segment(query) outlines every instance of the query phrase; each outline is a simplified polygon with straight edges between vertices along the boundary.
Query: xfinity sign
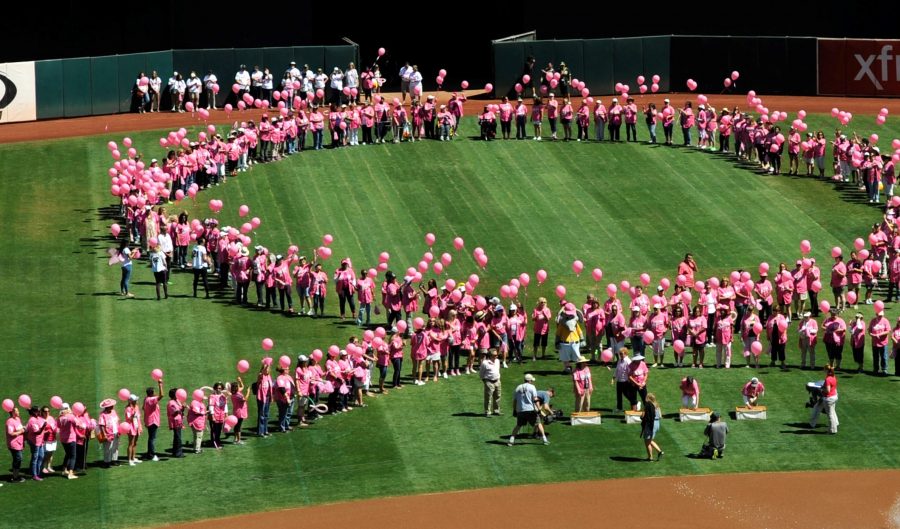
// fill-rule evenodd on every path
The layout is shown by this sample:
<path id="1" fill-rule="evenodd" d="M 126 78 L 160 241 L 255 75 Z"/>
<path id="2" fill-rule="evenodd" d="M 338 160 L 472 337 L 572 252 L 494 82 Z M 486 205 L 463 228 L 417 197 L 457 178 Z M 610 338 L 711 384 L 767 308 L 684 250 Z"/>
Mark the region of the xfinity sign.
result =
<path id="1" fill-rule="evenodd" d="M 825 95 L 854 95 L 895 96 L 900 95 L 900 59 L 896 52 L 900 52 L 900 41 L 844 39 L 818 39 L 818 67 L 819 93 Z"/>

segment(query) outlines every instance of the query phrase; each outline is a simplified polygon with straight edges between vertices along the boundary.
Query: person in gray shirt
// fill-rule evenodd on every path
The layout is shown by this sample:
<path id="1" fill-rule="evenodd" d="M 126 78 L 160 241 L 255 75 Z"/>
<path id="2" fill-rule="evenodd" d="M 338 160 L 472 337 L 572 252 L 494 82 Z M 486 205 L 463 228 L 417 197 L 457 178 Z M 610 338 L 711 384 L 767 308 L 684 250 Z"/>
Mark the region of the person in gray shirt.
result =
<path id="1" fill-rule="evenodd" d="M 541 405 L 538 397 L 537 390 L 533 383 L 535 379 L 533 375 L 529 374 L 525 374 L 523 383 L 516 387 L 513 400 L 513 408 L 517 423 L 508 441 L 508 446 L 513 446 L 515 443 L 515 437 L 523 426 L 530 425 L 536 428 L 540 434 L 544 445 L 549 444 L 541 422 L 537 420 L 538 414 L 538 409 Z"/>
<path id="2" fill-rule="evenodd" d="M 724 457 L 724 452 L 726 445 L 726 438 L 729 431 L 727 423 L 721 420 L 721 416 L 715 411 L 711 416 L 710 421 L 703 432 L 707 437 L 707 443 L 703 446 L 701 455 L 707 457 L 714 459 Z"/>

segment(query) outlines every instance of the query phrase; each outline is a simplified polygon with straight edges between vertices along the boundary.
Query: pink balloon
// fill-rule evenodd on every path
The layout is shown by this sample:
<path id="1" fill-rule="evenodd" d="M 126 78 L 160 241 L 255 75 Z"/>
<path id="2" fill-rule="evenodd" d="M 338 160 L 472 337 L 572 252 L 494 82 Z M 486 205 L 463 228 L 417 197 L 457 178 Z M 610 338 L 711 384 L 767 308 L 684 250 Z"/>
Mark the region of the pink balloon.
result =
<path id="1" fill-rule="evenodd" d="M 202 401 L 205 397 L 204 391 L 201 389 L 197 389 L 192 392 L 192 397 L 194 401 Z"/>
<path id="2" fill-rule="evenodd" d="M 380 47 L 377 51 L 379 57 L 381 57 L 385 55 L 386 51 L 384 47 Z"/>
<path id="3" fill-rule="evenodd" d="M 424 320 L 420 317 L 416 317 L 413 321 L 413 326 L 414 330 L 419 330 L 423 328 L 425 324 Z"/>
<path id="4" fill-rule="evenodd" d="M 757 356 L 762 352 L 763 347 L 761 343 L 757 340 L 753 342 L 752 341 L 750 349 L 752 353 Z"/>
<path id="5" fill-rule="evenodd" d="M 464 80 L 462 81 L 461 82 L 461 87 L 463 90 L 467 89 L 469 85 L 468 81 Z"/>
<path id="6" fill-rule="evenodd" d="M 488 261 L 488 257 L 484 254 L 480 254 L 476 259 L 476 260 L 480 267 L 484 268 Z"/>
<path id="7" fill-rule="evenodd" d="M 625 280 L 624 280 L 620 282 L 620 289 L 624 291 L 629 291 L 631 286 L 629 281 Z"/>
<path id="8" fill-rule="evenodd" d="M 239 420 L 235 415 L 230 415 L 226 417 L 225 421 L 226 425 L 230 426 L 232 428 L 236 426 Z"/>
<path id="9" fill-rule="evenodd" d="M 435 274 L 438 275 L 442 274 L 444 269 L 444 265 L 440 262 L 437 262 L 433 263 L 432 268 Z"/>
<path id="10" fill-rule="evenodd" d="M 448 266 L 451 264 L 452 260 L 452 256 L 448 253 L 444 252 L 441 256 L 441 262 L 444 266 Z"/>
<path id="11" fill-rule="evenodd" d="M 648 273 L 642 273 L 639 278 L 642 285 L 646 287 L 650 282 L 651 279 Z"/>
<path id="12" fill-rule="evenodd" d="M 684 351 L 685 345 L 683 341 L 679 339 L 673 342 L 673 348 L 675 352 L 680 354 Z"/>
<path id="13" fill-rule="evenodd" d="M 264 338 L 261 343 L 262 348 L 266 351 L 267 351 L 271 350 L 274 346 L 274 341 L 270 338 Z"/>
<path id="14" fill-rule="evenodd" d="M 425 235 L 425 239 L 426 245 L 430 247 L 434 245 L 436 238 L 434 234 L 432 233 L 428 233 Z"/>
<path id="15" fill-rule="evenodd" d="M 857 295 L 856 293 L 852 291 L 848 291 L 846 295 L 847 301 L 850 305 L 856 304 L 857 300 Z"/>
<path id="16" fill-rule="evenodd" d="M 381 252 L 379 255 L 379 262 L 384 263 L 388 262 L 390 258 L 390 254 L 387 252 Z"/>
<path id="17" fill-rule="evenodd" d="M 861 238 L 857 238 L 854 242 L 854 246 L 857 251 L 858 251 L 862 250 L 865 246 L 865 241 Z"/>
<path id="18" fill-rule="evenodd" d="M 881 312 L 884 310 L 884 305 L 883 301 L 879 300 L 878 300 L 874 302 L 874 309 L 876 313 Z"/>
<path id="19" fill-rule="evenodd" d="M 132 428 L 130 423 L 126 422 L 120 422 L 118 425 L 118 433 L 121 435 L 132 435 Z"/>
<path id="20" fill-rule="evenodd" d="M 26 394 L 21 394 L 18 398 L 18 402 L 21 407 L 26 408 L 30 408 L 32 403 L 32 400 L 30 396 Z"/>
<path id="21" fill-rule="evenodd" d="M 7 398 L 8 399 L 4 399 L 2 405 L 2 409 L 6 412 L 10 412 L 14 409 L 15 405 L 15 404 L 12 400 Z"/>
<path id="22" fill-rule="evenodd" d="M 871 144 L 875 144 L 878 142 L 879 138 L 879 136 L 878 135 L 873 133 L 873 134 L 870 135 L 869 140 Z"/>
<path id="23" fill-rule="evenodd" d="M 286 355 L 282 355 L 279 359 L 279 366 L 283 368 L 287 368 L 291 366 L 291 361 L 290 357 Z"/>
<path id="24" fill-rule="evenodd" d="M 115 223 L 110 226 L 110 230 L 111 234 L 115 237 L 119 237 L 118 236 L 121 230 L 121 227 L 116 223 Z"/>
<path id="25" fill-rule="evenodd" d="M 241 359 L 237 364 L 237 371 L 240 373 L 245 373 L 249 370 L 250 366 L 250 363 L 246 360 Z"/>
<path id="26" fill-rule="evenodd" d="M 486 83 L 484 87 L 485 92 L 487 92 L 489 93 L 493 91 L 493 85 L 490 83 Z"/>
<path id="27" fill-rule="evenodd" d="M 615 297 L 616 294 L 618 289 L 617 288 L 615 284 L 611 283 L 609 284 L 608 284 L 606 289 L 607 295 L 611 298 Z"/>
<path id="28" fill-rule="evenodd" d="M 602 270 L 600 268 L 597 268 L 593 269 L 592 274 L 593 279 L 597 282 L 601 281 L 603 276 Z"/>
<path id="29" fill-rule="evenodd" d="M 660 281 L 660 285 L 663 289 L 665 291 L 669 289 L 671 285 L 670 279 L 666 278 L 662 278 Z"/>
<path id="30" fill-rule="evenodd" d="M 800 243 L 800 250 L 803 255 L 810 253 L 811 249 L 811 243 L 807 240 L 802 240 Z"/>
<path id="31" fill-rule="evenodd" d="M 579 260 L 575 260 L 572 265 L 572 268 L 576 275 L 580 275 L 584 268 L 584 266 L 583 262 Z"/>
<path id="32" fill-rule="evenodd" d="M 61 397 L 57 396 L 52 396 L 50 400 L 50 405 L 55 409 L 61 409 L 62 407 L 63 401 Z"/>
<path id="33" fill-rule="evenodd" d="M 688 290 L 684 290 L 681 294 L 682 302 L 689 305 L 692 301 L 692 295 L 690 291 Z"/>
<path id="34" fill-rule="evenodd" d="M 655 336 L 653 332 L 653 331 L 648 330 L 643 333 L 642 337 L 645 344 L 651 344 L 654 340 Z"/>
<path id="35" fill-rule="evenodd" d="M 118 398 L 122 401 L 127 401 L 129 398 L 131 394 L 130 390 L 126 388 L 121 388 L 118 392 Z"/>
<path id="36" fill-rule="evenodd" d="M 694 289 L 699 293 L 703 292 L 705 288 L 705 285 L 703 281 L 695 281 L 694 284 Z"/>
<path id="37" fill-rule="evenodd" d="M 659 86 L 657 83 L 653 83 L 650 88 L 652 93 L 656 93 L 658 92 L 660 87 Z"/>
<path id="38" fill-rule="evenodd" d="M 418 263 L 418 271 L 423 272 L 427 271 L 428 267 L 428 262 L 424 260 L 423 260 Z"/>
<path id="39" fill-rule="evenodd" d="M 500 288 L 500 294 L 502 298 L 506 298 L 510 297 L 510 287 L 507 285 L 502 285 Z"/>
<path id="40" fill-rule="evenodd" d="M 529 274 L 525 273 L 521 273 L 518 278 L 521 285 L 521 286 L 526 287 L 530 284 L 530 278 Z"/>
<path id="41" fill-rule="evenodd" d="M 692 79 L 688 79 L 686 85 L 687 83 L 687 86 L 690 91 L 694 91 L 697 87 L 698 86 L 696 82 Z"/>
<path id="42" fill-rule="evenodd" d="M 328 246 L 333 242 L 334 238 L 331 234 L 325 234 L 322 239 L 325 246 Z"/>
<path id="43" fill-rule="evenodd" d="M 561 299 L 565 298 L 567 291 L 564 285 L 558 285 L 555 290 L 556 295 Z"/>
<path id="44" fill-rule="evenodd" d="M 158 369 L 153 369 L 151 372 L 151 378 L 156 381 L 162 380 L 163 376 L 163 372 L 162 370 L 157 368 Z"/>
<path id="45" fill-rule="evenodd" d="M 822 312 L 830 312 L 831 308 L 830 304 L 827 300 L 823 300 L 819 303 L 819 307 Z"/>
<path id="46" fill-rule="evenodd" d="M 813 292 L 817 292 L 821 291 L 822 287 L 822 284 L 820 280 L 816 280 L 811 283 L 810 288 Z"/>
<path id="47" fill-rule="evenodd" d="M 536 276 L 537 279 L 539 284 L 541 284 L 546 281 L 548 275 L 546 271 L 542 269 L 541 269 L 537 271 Z"/>
<path id="48" fill-rule="evenodd" d="M 406 321 L 404 320 L 399 320 L 401 321 L 397 321 L 396 326 L 398 332 L 400 333 L 404 333 L 406 332 L 408 327 Z"/>
<path id="49" fill-rule="evenodd" d="M 478 284 L 480 280 L 479 276 L 476 274 L 471 274 L 468 279 L 468 282 L 472 284 L 473 285 L 478 285 Z"/>
<path id="50" fill-rule="evenodd" d="M 455 237 L 453 241 L 454 247 L 458 252 L 464 248 L 464 241 L 461 237 Z"/>
<path id="51" fill-rule="evenodd" d="M 531 79 L 530 75 L 526 74 L 522 76 L 522 83 L 527 85 L 528 84 L 531 82 Z"/>
<path id="52" fill-rule="evenodd" d="M 248 206 L 246 205 L 241 205 L 239 208 L 239 215 L 240 217 L 244 217 L 248 214 L 250 210 Z"/>
<path id="53" fill-rule="evenodd" d="M 601 351 L 600 358 L 602 362 L 611 362 L 613 359 L 613 353 L 611 349 L 608 348 Z"/>
<path id="54" fill-rule="evenodd" d="M 185 389 L 181 388 L 179 388 L 176 392 L 176 399 L 180 402 L 185 402 L 187 398 L 187 393 Z"/>
<path id="55" fill-rule="evenodd" d="M 588 88 L 584 88 L 581 90 L 581 94 L 583 98 L 586 98 L 590 96 L 590 91 Z"/>

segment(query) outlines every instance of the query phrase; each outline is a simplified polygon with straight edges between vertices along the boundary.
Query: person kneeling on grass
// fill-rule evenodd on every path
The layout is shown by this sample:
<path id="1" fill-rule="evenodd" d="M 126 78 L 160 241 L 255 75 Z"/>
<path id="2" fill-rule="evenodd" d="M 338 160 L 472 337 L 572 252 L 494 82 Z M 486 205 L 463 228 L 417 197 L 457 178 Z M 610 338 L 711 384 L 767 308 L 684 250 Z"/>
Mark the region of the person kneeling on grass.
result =
<path id="1" fill-rule="evenodd" d="M 517 387 L 514 393 L 513 404 L 513 408 L 517 421 L 516 425 L 508 441 L 508 446 L 513 446 L 515 443 L 515 437 L 521 428 L 527 424 L 536 427 L 541 436 L 543 444 L 549 444 L 541 422 L 537 420 L 538 414 L 537 410 L 540 406 L 540 401 L 537 395 L 537 391 L 533 383 L 535 379 L 531 374 L 524 375 L 524 382 Z"/>
<path id="2" fill-rule="evenodd" d="M 750 381 L 745 384 L 742 390 L 743 401 L 746 407 L 755 407 L 759 405 L 759 398 L 765 394 L 765 387 L 759 380 L 757 377 L 753 377 Z"/>
<path id="3" fill-rule="evenodd" d="M 710 421 L 704 430 L 704 434 L 707 438 L 707 442 L 702 447 L 698 457 L 714 459 L 724 457 L 724 452 L 726 445 L 726 438 L 729 431 L 728 424 L 721 420 L 721 416 L 717 412 L 713 412 L 710 418 Z"/>

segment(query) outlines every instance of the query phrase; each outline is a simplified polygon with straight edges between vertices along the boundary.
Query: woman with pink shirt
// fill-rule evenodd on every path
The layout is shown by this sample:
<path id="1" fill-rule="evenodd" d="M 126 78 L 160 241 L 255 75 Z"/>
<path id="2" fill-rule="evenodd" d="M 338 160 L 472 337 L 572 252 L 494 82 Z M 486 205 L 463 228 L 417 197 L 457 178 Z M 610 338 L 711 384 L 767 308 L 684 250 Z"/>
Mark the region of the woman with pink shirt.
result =
<path id="1" fill-rule="evenodd" d="M 597 299 L 593 297 L 583 310 L 585 317 L 586 342 L 587 352 L 590 353 L 592 362 L 596 361 L 597 352 L 601 347 L 601 343 L 606 325 L 606 316 Z"/>
<path id="2" fill-rule="evenodd" d="M 694 306 L 691 317 L 688 322 L 688 332 L 689 344 L 692 348 L 692 367 L 697 368 L 703 368 L 705 349 L 707 342 L 707 335 L 708 323 L 706 315 L 703 312 L 703 308 L 702 303 Z"/>
<path id="3" fill-rule="evenodd" d="M 137 458 L 136 451 L 137 442 L 142 429 L 142 425 L 140 415 L 140 407 L 138 395 L 131 394 L 125 409 L 125 422 L 128 426 L 127 433 L 128 437 L 127 454 L 129 466 L 134 466 L 142 461 Z"/>
<path id="4" fill-rule="evenodd" d="M 22 453 L 24 449 L 24 444 L 26 428 L 23 425 L 19 416 L 18 408 L 14 407 L 9 413 L 9 418 L 5 421 L 6 431 L 6 441 L 7 447 L 12 457 L 12 473 L 11 482 L 22 482 L 26 479 L 20 476 L 20 471 L 23 458 Z"/>
<path id="5" fill-rule="evenodd" d="M 45 454 L 45 436 L 48 429 L 47 421 L 38 407 L 32 406 L 29 410 L 29 419 L 25 426 L 25 439 L 29 446 L 31 454 L 30 467 L 30 473 L 34 481 L 42 481 L 41 473 Z"/>
<path id="6" fill-rule="evenodd" d="M 325 119 L 317 105 L 313 105 L 312 110 L 309 116 L 309 127 L 313 135 L 313 146 L 314 150 L 321 150 L 323 147 L 324 119 Z"/>
<path id="7" fill-rule="evenodd" d="M 608 125 L 610 136 L 610 141 L 620 141 L 620 130 L 622 123 L 622 119 L 623 107 L 619 105 L 617 98 L 613 98 L 612 103 L 608 111 Z"/>
<path id="8" fill-rule="evenodd" d="M 323 271 L 321 263 L 316 263 L 311 279 L 313 300 L 313 317 L 324 317 L 325 300 L 326 296 L 328 279 L 327 274 Z"/>
<path id="9" fill-rule="evenodd" d="M 546 106 L 547 112 L 547 117 L 550 128 L 552 141 L 557 139 L 557 120 L 559 116 L 559 111 L 560 107 L 559 102 L 555 99 L 555 95 L 551 92 Z"/>
<path id="10" fill-rule="evenodd" d="M 77 437 L 76 424 L 80 418 L 75 416 L 67 403 L 64 403 L 60 412 L 58 421 L 59 427 L 59 441 L 62 445 L 65 453 L 65 457 L 63 463 L 64 468 L 63 473 L 67 479 L 77 479 L 78 477 L 75 473 Z"/>
<path id="11" fill-rule="evenodd" d="M 270 364 L 267 362 L 262 362 L 255 385 L 255 390 L 258 409 L 258 417 L 257 432 L 260 437 L 268 437 L 268 420 L 271 403 L 274 397 L 274 386 L 270 371 Z"/>
<path id="12" fill-rule="evenodd" d="M 577 141 L 589 141 L 589 127 L 591 114 L 592 112 L 587 102 L 587 98 L 583 98 L 580 106 L 577 111 L 576 118 L 577 122 L 578 134 Z"/>
<path id="13" fill-rule="evenodd" d="M 665 140 L 665 145 L 673 145 L 673 134 L 675 110 L 670 104 L 670 100 L 666 98 L 662 109 L 660 110 L 659 114 L 661 114 Z"/>
<path id="14" fill-rule="evenodd" d="M 523 362 L 524 344 L 527 326 L 527 318 L 523 310 L 521 312 L 516 304 L 511 304 L 509 308 L 509 314 L 507 318 L 507 329 L 509 348 L 515 361 L 519 363 Z"/>
<path id="15" fill-rule="evenodd" d="M 794 288 L 794 282 L 792 274 L 786 270 L 786 265 L 782 262 L 779 266 L 779 271 L 776 277 L 776 284 L 775 286 L 780 309 L 782 314 L 785 314 L 789 323 L 791 321 L 792 311 L 791 313 Z"/>
<path id="16" fill-rule="evenodd" d="M 665 337 L 670 327 L 670 322 L 668 313 L 661 310 L 664 307 L 658 303 L 653 305 L 652 312 L 647 323 L 647 327 L 653 334 L 652 348 L 654 359 L 653 367 L 664 367 Z"/>
<path id="17" fill-rule="evenodd" d="M 626 141 L 637 142 L 636 128 L 636 124 L 638 109 L 632 97 L 627 97 L 626 104 L 623 108 L 623 112 L 626 129 Z"/>
<path id="18" fill-rule="evenodd" d="M 594 106 L 593 113 L 596 141 L 603 141 L 605 136 L 607 117 L 607 110 L 600 99 L 597 99 Z"/>
<path id="19" fill-rule="evenodd" d="M 399 333 L 394 333 L 388 345 L 388 350 L 393 371 L 392 374 L 392 389 L 398 389 L 403 387 L 401 380 L 402 367 L 405 343 L 401 334 Z"/>
<path id="20" fill-rule="evenodd" d="M 293 274 L 296 280 L 296 290 L 299 298 L 300 310 L 300 314 L 313 315 L 313 308 L 310 295 L 311 279 L 311 266 L 307 261 L 306 256 L 300 256 L 298 264 L 295 266 Z"/>
<path id="21" fill-rule="evenodd" d="M 842 359 L 842 354 L 846 338 L 847 324 L 839 315 L 838 317 L 836 310 L 832 310 L 829 314 L 828 318 L 823 322 L 822 327 L 824 335 L 824 341 L 829 361 L 829 365 L 832 365 L 839 370 Z"/>
<path id="22" fill-rule="evenodd" d="M 414 277 L 406 276 L 400 290 L 402 307 L 407 325 L 407 333 L 410 333 L 409 329 L 411 328 L 413 315 L 419 310 L 419 303 L 418 305 L 419 294 L 415 287 L 412 284 Z"/>
<path id="23" fill-rule="evenodd" d="M 52 415 L 48 406 L 41 407 L 41 413 L 46 423 L 44 438 L 44 456 L 41 469 L 41 474 L 52 474 L 56 472 L 52 467 L 52 459 L 58 446 L 59 428 L 57 421 Z"/>
<path id="24" fill-rule="evenodd" d="M 423 385 L 426 383 L 422 380 L 425 368 L 425 363 L 429 353 L 428 348 L 427 335 L 423 324 L 423 326 L 415 330 L 411 338 L 411 358 L 413 366 L 412 374 L 415 379 L 415 385 Z"/>
<path id="25" fill-rule="evenodd" d="M 356 307 L 354 299 L 354 294 L 356 290 L 356 277 L 349 258 L 342 259 L 339 267 L 334 273 L 335 288 L 339 298 L 340 318 L 345 320 L 345 308 L 349 304 L 350 314 L 356 314 Z"/>
<path id="26" fill-rule="evenodd" d="M 222 449 L 222 434 L 228 412 L 227 401 L 228 403 L 228 394 L 224 392 L 224 384 L 220 382 L 213 383 L 213 391 L 208 398 L 208 411 L 211 430 L 211 438 L 213 447 L 217 449 Z"/>
<path id="27" fill-rule="evenodd" d="M 773 315 L 768 321 L 766 325 L 770 347 L 771 361 L 770 366 L 774 367 L 779 361 L 782 369 L 786 369 L 785 361 L 785 345 L 787 341 L 788 320 L 783 315 L 779 306 L 773 309 Z"/>
<path id="28" fill-rule="evenodd" d="M 691 132 L 695 122 L 695 118 L 692 107 L 692 101 L 686 101 L 683 108 L 679 111 L 679 119 L 683 134 L 684 146 L 691 146 L 692 143 Z"/>
<path id="29" fill-rule="evenodd" d="M 359 310 L 357 316 L 357 326 L 370 325 L 371 309 L 374 298 L 374 282 L 367 274 L 366 270 L 362 269 L 356 282 L 355 286 L 359 302 Z M 362 318 L 365 313 L 365 319 Z"/>
<path id="30" fill-rule="evenodd" d="M 743 353 L 746 363 L 746 367 L 750 368 L 751 356 L 755 362 L 755 367 L 759 368 L 759 354 L 753 352 L 752 348 L 752 344 L 759 339 L 759 335 L 762 329 L 762 323 L 758 316 L 754 313 L 755 306 L 751 304 L 746 306 L 746 311 L 743 318 L 740 322 L 740 329 L 743 346 Z"/>
<path id="31" fill-rule="evenodd" d="M 684 408 L 695 409 L 699 408 L 700 389 L 699 384 L 694 377 L 689 376 L 682 379 L 680 384 L 680 388 L 682 395 L 682 405 Z"/>
<path id="32" fill-rule="evenodd" d="M 250 388 L 245 388 L 241 377 L 237 377 L 236 381 L 232 383 L 230 393 L 233 415 L 239 420 L 233 428 L 234 444 L 243 445 L 242 434 L 242 426 L 243 422 L 248 416 L 247 402 L 250 394 Z"/>
<path id="33" fill-rule="evenodd" d="M 543 297 L 539 297 L 536 305 L 532 312 L 531 318 L 533 323 L 533 343 L 532 362 L 537 359 L 538 347 L 542 348 L 540 358 L 544 360 L 548 341 L 549 329 L 549 323 L 552 317 L 552 313 L 547 306 L 547 300 Z"/>
<path id="34" fill-rule="evenodd" d="M 672 318 L 671 321 L 671 333 L 673 345 L 675 341 L 681 341 L 687 348 L 690 344 L 688 331 L 689 329 L 689 319 L 685 308 L 687 305 L 680 303 L 671 305 Z M 680 351 L 674 351 L 675 357 L 675 367 L 683 367 L 683 360 L 685 353 L 685 348 Z M 677 296 L 677 288 L 676 295 L 671 300 L 675 300 Z"/>
<path id="35" fill-rule="evenodd" d="M 447 335 L 448 359 L 449 363 L 447 370 L 451 376 L 456 376 L 460 375 L 459 368 L 460 357 L 463 353 L 462 348 L 463 337 L 462 332 L 462 322 L 458 316 L 458 312 L 454 309 L 450 309 L 447 316 L 445 323 Z"/>
<path id="36" fill-rule="evenodd" d="M 516 133 L 516 140 L 523 140 L 527 138 L 526 123 L 528 112 L 528 107 L 524 103 L 522 97 L 518 97 L 515 109 Z"/>
<path id="37" fill-rule="evenodd" d="M 808 352 L 810 361 L 809 368 L 815 370 L 815 348 L 818 338 L 818 324 L 815 319 L 811 319 L 811 312 L 804 312 L 803 318 L 800 322 L 798 331 L 800 355 L 801 355 L 801 369 L 807 369 L 806 361 Z"/>
<path id="38" fill-rule="evenodd" d="M 633 411 L 640 411 L 643 403 L 647 396 L 647 384 L 649 376 L 649 369 L 644 361 L 643 355 L 639 354 L 635 354 L 628 365 L 628 369 L 627 374 L 630 385 L 626 396 L 630 402 Z"/>
<path id="39" fill-rule="evenodd" d="M 511 131 L 511 126 L 513 115 L 513 107 L 510 103 L 508 97 L 504 97 L 501 104 L 499 106 L 499 121 L 500 119 L 502 137 L 506 140 L 510 139 Z"/>
<path id="40" fill-rule="evenodd" d="M 716 350 L 716 367 L 720 369 L 723 365 L 723 356 L 724 358 L 724 368 L 730 368 L 731 363 L 734 320 L 737 314 L 726 305 L 720 305 L 719 310 L 719 316 L 716 322 L 715 340 Z"/>
<path id="41" fill-rule="evenodd" d="M 539 141 L 542 139 L 542 124 L 544 108 L 541 98 L 535 97 L 533 103 L 531 113 L 531 119 L 534 130 L 534 134 L 533 139 Z"/>
<path id="42" fill-rule="evenodd" d="M 107 469 L 112 465 L 118 465 L 118 456 L 119 434 L 118 428 L 119 422 L 119 418 L 115 410 L 115 401 L 111 398 L 107 398 L 100 402 L 101 413 L 97 421 L 98 439 L 102 445 L 104 465 Z"/>
<path id="43" fill-rule="evenodd" d="M 650 138 L 649 144 L 656 144 L 657 142 L 656 129 L 658 117 L 657 109 L 655 103 L 650 103 L 644 110 L 645 120 L 648 130 Z"/>
<path id="44" fill-rule="evenodd" d="M 391 328 L 393 333 L 396 330 L 395 323 L 401 319 L 402 299 L 402 291 L 401 287 L 398 283 L 396 277 L 392 271 L 388 270 L 385 274 L 385 280 L 381 287 L 382 297 L 382 305 L 385 307 L 387 319 L 387 325 Z"/>
<path id="45" fill-rule="evenodd" d="M 207 407 L 201 398 L 199 399 L 195 397 L 188 407 L 187 414 L 187 421 L 191 428 L 193 435 L 193 441 L 194 453 L 198 454 L 202 453 L 202 445 L 203 437 L 206 426 Z"/>
<path id="46" fill-rule="evenodd" d="M 447 340 L 447 336 L 444 330 L 441 322 L 434 318 L 430 318 L 427 323 L 426 340 L 427 351 L 425 380 L 432 376 L 433 382 L 437 382 L 442 370 L 441 367 L 442 360 L 441 349 L 443 343 Z M 444 376 L 446 379 L 446 372 Z"/>
<path id="47" fill-rule="evenodd" d="M 563 127 L 564 137 L 564 141 L 571 141 L 571 131 L 572 133 L 571 123 L 574 116 L 574 110 L 569 99 L 565 99 L 561 110 L 560 111 L 560 120 Z M 579 137 L 580 135 L 580 128 L 579 130 Z"/>
<path id="48" fill-rule="evenodd" d="M 575 397 L 575 407 L 573 411 L 578 412 L 586 412 L 590 411 L 590 400 L 594 389 L 590 369 L 588 365 L 588 359 L 581 355 L 577 360 L 575 369 L 572 374 Z"/>

